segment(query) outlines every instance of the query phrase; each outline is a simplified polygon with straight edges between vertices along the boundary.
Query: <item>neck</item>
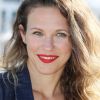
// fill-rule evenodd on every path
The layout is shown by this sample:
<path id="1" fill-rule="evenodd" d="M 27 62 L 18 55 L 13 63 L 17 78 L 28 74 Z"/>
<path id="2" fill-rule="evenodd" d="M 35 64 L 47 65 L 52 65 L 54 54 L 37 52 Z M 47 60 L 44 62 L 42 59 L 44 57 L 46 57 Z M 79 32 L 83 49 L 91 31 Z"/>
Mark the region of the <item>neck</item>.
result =
<path id="1" fill-rule="evenodd" d="M 54 74 L 46 75 L 40 73 L 35 70 L 37 69 L 35 69 L 33 64 L 30 62 L 27 63 L 30 75 L 32 86 L 33 91 L 35 91 L 41 94 L 42 94 L 47 97 L 53 97 L 54 95 L 61 94 L 60 88 L 59 81 L 61 74 L 61 72 L 58 72 Z"/>

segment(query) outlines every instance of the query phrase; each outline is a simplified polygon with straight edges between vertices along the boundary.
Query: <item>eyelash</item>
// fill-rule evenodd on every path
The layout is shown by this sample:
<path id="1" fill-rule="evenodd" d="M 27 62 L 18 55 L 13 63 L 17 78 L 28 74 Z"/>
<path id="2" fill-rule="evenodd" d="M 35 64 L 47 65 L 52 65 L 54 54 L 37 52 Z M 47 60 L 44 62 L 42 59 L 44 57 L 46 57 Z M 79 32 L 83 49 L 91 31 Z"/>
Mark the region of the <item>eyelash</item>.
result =
<path id="1" fill-rule="evenodd" d="M 33 35 L 42 36 L 44 35 L 40 32 L 38 31 L 36 31 L 32 33 Z"/>
<path id="2" fill-rule="evenodd" d="M 68 35 L 67 34 L 62 32 L 63 33 L 57 33 L 57 36 L 60 37 L 67 37 Z"/>
<path id="3" fill-rule="evenodd" d="M 63 37 L 63 38 L 68 36 L 68 34 L 61 32 L 60 32 L 55 35 L 58 37 Z M 31 34 L 38 36 L 43 36 L 43 33 L 38 31 L 36 31 Z"/>

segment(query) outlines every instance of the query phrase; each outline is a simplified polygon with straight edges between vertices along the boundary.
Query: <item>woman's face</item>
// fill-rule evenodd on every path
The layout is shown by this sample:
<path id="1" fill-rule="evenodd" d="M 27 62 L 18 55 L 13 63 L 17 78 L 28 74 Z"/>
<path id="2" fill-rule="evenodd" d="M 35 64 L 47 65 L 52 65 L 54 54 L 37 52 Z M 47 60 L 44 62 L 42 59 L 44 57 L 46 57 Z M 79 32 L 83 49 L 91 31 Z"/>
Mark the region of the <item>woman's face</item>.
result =
<path id="1" fill-rule="evenodd" d="M 24 43 L 25 43 L 27 47 L 28 57 L 28 62 L 31 63 L 31 67 L 36 71 L 39 73 L 44 74 L 52 74 L 54 73 L 63 71 L 65 64 L 68 60 L 70 57 L 72 49 L 72 46 L 69 37 L 69 27 L 67 21 L 62 15 L 58 9 L 54 7 L 39 7 L 34 9 L 29 13 L 28 18 L 27 27 L 27 31 L 25 32 L 22 31 L 20 32 Z"/>

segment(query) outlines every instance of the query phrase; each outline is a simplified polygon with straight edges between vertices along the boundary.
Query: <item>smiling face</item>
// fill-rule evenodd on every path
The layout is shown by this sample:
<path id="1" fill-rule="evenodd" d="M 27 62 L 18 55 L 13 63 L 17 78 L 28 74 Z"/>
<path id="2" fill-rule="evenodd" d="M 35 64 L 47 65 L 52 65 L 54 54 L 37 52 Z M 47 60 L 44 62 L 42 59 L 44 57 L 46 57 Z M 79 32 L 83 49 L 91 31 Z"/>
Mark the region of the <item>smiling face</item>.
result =
<path id="1" fill-rule="evenodd" d="M 59 9 L 58 9 L 54 7 L 39 7 L 32 10 L 31 11 L 28 16 L 27 29 L 27 31 L 25 32 L 21 25 L 20 26 L 19 28 L 22 30 L 23 29 L 23 31 L 20 31 L 22 38 L 23 42 L 25 43 L 27 47 L 28 57 L 28 65 L 30 65 L 32 69 L 39 73 L 44 74 L 52 74 L 58 72 L 62 72 L 66 63 L 70 57 L 71 53 L 72 46 L 71 45 L 69 31 L 68 33 L 69 27 L 67 21 L 60 12 Z"/>

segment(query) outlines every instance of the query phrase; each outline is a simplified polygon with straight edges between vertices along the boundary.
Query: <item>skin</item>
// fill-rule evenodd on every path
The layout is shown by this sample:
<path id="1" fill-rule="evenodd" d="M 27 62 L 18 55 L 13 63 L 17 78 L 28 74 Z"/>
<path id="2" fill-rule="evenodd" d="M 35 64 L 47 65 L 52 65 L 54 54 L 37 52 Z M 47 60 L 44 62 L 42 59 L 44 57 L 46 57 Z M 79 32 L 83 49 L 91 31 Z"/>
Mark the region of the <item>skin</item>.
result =
<path id="1" fill-rule="evenodd" d="M 58 9 L 54 7 L 37 7 L 39 8 L 32 9 L 28 16 L 27 30 L 25 33 L 23 26 L 19 24 L 19 28 L 23 42 L 26 44 L 27 48 L 28 55 L 28 59 L 27 63 L 30 74 L 30 75 L 32 86 L 34 97 L 37 100 L 63 100 L 63 95 L 60 90 L 59 81 L 58 81 L 64 68 L 66 63 L 70 57 L 72 49 L 72 46 L 70 41 L 69 28 L 66 18 L 64 18 Z M 37 54 L 44 54 L 55 55 L 59 56 L 56 60 L 50 63 L 44 63 L 38 58 Z"/>

